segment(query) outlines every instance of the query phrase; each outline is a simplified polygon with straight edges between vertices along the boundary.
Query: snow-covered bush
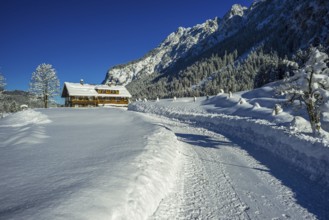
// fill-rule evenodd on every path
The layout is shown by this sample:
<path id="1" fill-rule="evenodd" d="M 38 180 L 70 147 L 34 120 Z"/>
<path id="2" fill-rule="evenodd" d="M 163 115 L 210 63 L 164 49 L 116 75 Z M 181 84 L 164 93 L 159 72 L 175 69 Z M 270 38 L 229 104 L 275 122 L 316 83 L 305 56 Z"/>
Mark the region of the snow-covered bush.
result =
<path id="1" fill-rule="evenodd" d="M 247 103 L 246 99 L 242 98 L 240 98 L 238 103 L 240 104 L 244 104 Z"/>
<path id="2" fill-rule="evenodd" d="M 315 48 L 311 48 L 310 50 L 308 59 L 302 67 L 296 71 L 294 75 L 285 79 L 283 84 L 280 86 L 279 91 L 287 97 L 289 102 L 292 103 L 297 100 L 303 105 L 305 105 L 307 110 L 310 122 L 312 129 L 314 135 L 318 135 L 321 130 L 321 113 L 329 111 L 329 69 L 327 65 L 328 61 L 328 54 L 321 52 Z"/>
<path id="3" fill-rule="evenodd" d="M 311 129 L 309 123 L 303 118 L 299 116 L 295 116 L 291 122 L 290 123 L 290 127 L 289 125 L 290 130 L 292 130 L 296 132 L 309 132 Z"/>
<path id="4" fill-rule="evenodd" d="M 158 98 L 157 96 L 156 101 L 159 102 L 159 97 Z"/>
<path id="5" fill-rule="evenodd" d="M 174 96 L 173 101 L 176 101 L 177 97 L 176 99 L 176 96 Z"/>
<path id="6" fill-rule="evenodd" d="M 218 92 L 217 96 L 224 94 L 224 90 L 222 89 L 220 89 L 219 94 Z"/>
<path id="7" fill-rule="evenodd" d="M 276 104 L 275 104 L 272 114 L 273 115 L 277 115 L 281 113 L 282 111 L 283 113 L 283 110 L 281 106 L 282 105 Z"/>
<path id="8" fill-rule="evenodd" d="M 28 105 L 24 104 L 22 105 L 20 105 L 20 110 L 27 110 L 28 109 Z"/>
<path id="9" fill-rule="evenodd" d="M 232 92 L 230 91 L 228 94 L 228 98 L 232 98 L 233 96 Z"/>
<path id="10" fill-rule="evenodd" d="M 260 108 L 261 107 L 259 103 L 257 102 L 254 103 L 254 108 Z"/>

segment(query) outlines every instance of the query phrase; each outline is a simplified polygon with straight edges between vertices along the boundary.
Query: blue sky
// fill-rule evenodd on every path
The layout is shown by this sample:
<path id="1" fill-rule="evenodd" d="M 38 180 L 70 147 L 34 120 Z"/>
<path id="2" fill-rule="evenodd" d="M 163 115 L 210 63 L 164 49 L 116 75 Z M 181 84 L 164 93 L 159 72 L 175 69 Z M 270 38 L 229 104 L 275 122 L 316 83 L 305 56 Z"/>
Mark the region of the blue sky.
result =
<path id="1" fill-rule="evenodd" d="M 171 33 L 179 27 L 190 27 L 216 17 L 221 17 L 236 3 L 249 7 L 253 0 L 230 0 L 226 1 L 214 0 L 122 0 L 0 0 L 0 72 L 5 76 L 7 84 L 6 90 L 28 90 L 29 83 L 32 73 L 40 63 L 51 63 L 56 70 L 62 86 L 65 81 L 76 82 L 83 78 L 86 83 L 101 83 L 108 69 L 115 65 L 125 63 L 141 57 L 146 53 L 157 46 Z"/>

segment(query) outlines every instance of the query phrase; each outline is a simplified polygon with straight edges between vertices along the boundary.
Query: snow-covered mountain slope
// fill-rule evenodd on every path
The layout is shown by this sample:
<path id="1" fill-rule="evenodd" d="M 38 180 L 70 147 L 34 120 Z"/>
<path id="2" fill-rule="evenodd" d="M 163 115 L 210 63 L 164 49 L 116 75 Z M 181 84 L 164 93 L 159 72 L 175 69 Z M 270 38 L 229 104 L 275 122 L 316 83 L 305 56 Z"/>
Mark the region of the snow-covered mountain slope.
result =
<path id="1" fill-rule="evenodd" d="M 175 32 L 171 34 L 156 48 L 142 58 L 127 64 L 115 66 L 109 70 L 103 83 L 107 83 L 112 78 L 118 78 L 122 84 L 128 84 L 128 89 L 134 97 L 147 97 L 150 92 L 152 97 L 158 96 L 169 97 L 177 88 L 181 89 L 181 94 L 190 94 L 189 88 L 210 76 L 212 77 L 210 84 L 214 85 L 210 91 L 211 95 L 217 93 L 215 85 L 219 83 L 221 72 L 217 64 L 224 60 L 227 61 L 226 54 L 232 54 L 236 53 L 235 62 L 246 62 L 253 51 L 260 49 L 265 50 L 260 54 L 273 53 L 283 59 L 286 55 L 289 59 L 300 49 L 306 49 L 311 45 L 315 46 L 322 45 L 329 50 L 329 2 L 321 0 L 263 0 L 255 2 L 248 8 L 237 5 L 233 5 L 230 11 L 222 18 L 216 18 L 190 28 L 180 28 Z M 248 83 L 252 84 L 260 68 L 256 70 L 238 71 L 243 75 L 248 75 L 252 72 Z M 246 66 L 254 66 L 258 63 L 252 58 Z M 173 85 L 173 79 L 179 81 L 183 86 Z M 246 82 L 238 82 L 236 87 L 243 87 Z M 209 94 L 209 91 L 201 90 L 195 93 Z M 250 86 L 246 89 L 252 89 L 256 87 Z M 215 56 L 216 64 L 212 61 Z M 202 78 L 196 75 L 205 75 Z M 160 94 L 155 94 L 161 90 Z"/>
<path id="2" fill-rule="evenodd" d="M 174 63 L 179 59 L 183 58 L 188 55 L 191 56 L 195 56 L 210 48 L 227 37 L 227 35 L 233 34 L 237 30 L 238 26 L 237 24 L 243 16 L 247 8 L 243 7 L 240 5 L 233 5 L 231 10 L 225 15 L 223 19 L 216 18 L 208 20 L 204 24 L 199 24 L 191 28 L 178 27 L 178 30 L 170 34 L 158 47 L 151 51 L 142 58 L 140 59 L 124 65 L 115 66 L 109 70 L 103 83 L 107 83 L 112 78 L 118 79 L 122 84 L 127 84 L 133 80 L 140 77 L 140 76 L 152 74 L 156 72 L 160 72 Z"/>

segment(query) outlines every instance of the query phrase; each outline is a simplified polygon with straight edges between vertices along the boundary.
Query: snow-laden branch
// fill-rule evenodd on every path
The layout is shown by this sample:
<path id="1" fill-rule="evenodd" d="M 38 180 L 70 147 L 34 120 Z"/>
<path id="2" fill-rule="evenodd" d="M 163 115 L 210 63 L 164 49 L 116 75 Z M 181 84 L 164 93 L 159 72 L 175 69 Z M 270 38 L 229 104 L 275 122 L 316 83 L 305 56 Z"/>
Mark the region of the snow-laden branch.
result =
<path id="1" fill-rule="evenodd" d="M 320 118 L 322 112 L 329 111 L 329 69 L 327 65 L 328 61 L 328 54 L 321 52 L 317 49 L 311 47 L 309 55 L 309 59 L 305 63 L 302 68 L 296 70 L 294 75 L 285 79 L 283 84 L 280 86 L 279 90 L 281 94 L 285 94 L 289 102 L 292 103 L 296 100 L 299 100 L 300 102 L 305 104 L 307 109 L 314 135 L 315 134 L 319 134 L 321 130 Z"/>

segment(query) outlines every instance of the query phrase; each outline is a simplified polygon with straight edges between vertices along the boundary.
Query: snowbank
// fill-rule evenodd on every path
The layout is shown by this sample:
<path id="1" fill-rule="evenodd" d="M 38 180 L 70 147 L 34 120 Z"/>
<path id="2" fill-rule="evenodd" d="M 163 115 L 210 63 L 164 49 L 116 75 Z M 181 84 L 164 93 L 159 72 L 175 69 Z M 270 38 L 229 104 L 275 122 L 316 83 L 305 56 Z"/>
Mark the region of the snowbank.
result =
<path id="1" fill-rule="evenodd" d="M 136 168 L 136 172 L 131 176 L 132 180 L 129 185 L 126 191 L 125 200 L 120 203 L 113 211 L 110 219 L 146 219 L 153 214 L 161 201 L 171 190 L 175 182 L 176 174 L 180 166 L 180 155 L 179 150 L 181 149 L 174 133 L 169 131 L 164 128 L 158 128 L 151 137 L 147 137 L 147 145 L 145 149 L 145 152 L 135 159 L 131 164 Z"/>
<path id="2" fill-rule="evenodd" d="M 168 100 L 162 100 L 159 102 L 151 102 L 145 103 L 137 102 L 129 105 L 129 110 L 155 114 L 188 122 L 224 134 L 229 137 L 237 138 L 244 142 L 248 142 L 258 147 L 266 148 L 269 151 L 281 157 L 298 168 L 312 179 L 325 184 L 329 184 L 329 143 L 327 138 L 315 138 L 300 131 L 299 128 L 291 128 L 291 123 L 287 123 L 295 117 L 287 113 L 282 113 L 277 117 L 271 115 L 271 109 L 267 108 L 255 108 L 249 103 L 252 101 L 257 101 L 264 105 L 260 97 L 255 100 L 257 96 L 248 97 L 249 93 L 234 94 L 235 100 L 219 97 L 213 97 L 211 101 L 205 101 L 193 104 L 191 100 L 188 104 L 185 97 L 181 103 L 179 99 L 174 104 Z M 238 104 L 241 97 L 249 98 L 245 104 Z M 266 98 L 265 103 L 271 102 L 273 106 L 278 100 Z M 213 102 L 213 108 L 208 106 L 209 102 Z M 306 126 L 303 123 L 299 126 Z"/>
<path id="3" fill-rule="evenodd" d="M 22 111 L 9 115 L 6 117 L 0 120 L 0 127 L 17 127 L 24 126 L 30 124 L 44 124 L 52 122 L 50 121 L 46 115 L 40 112 L 35 111 L 31 109 L 27 109 L 29 110 Z"/>
<path id="4" fill-rule="evenodd" d="M 175 135 L 164 128 L 159 128 L 150 137 L 145 137 L 147 144 L 143 151 L 135 158 L 131 160 L 130 155 L 120 159 L 116 158 L 111 158 L 116 160 L 114 167 L 107 168 L 115 171 L 111 176 L 105 177 L 94 176 L 94 180 L 88 187 L 75 190 L 69 198 L 65 198 L 61 201 L 59 206 L 51 207 L 39 213 L 31 219 L 72 219 L 87 220 L 91 219 L 106 220 L 117 220 L 130 219 L 139 220 L 146 219 L 154 213 L 159 205 L 162 199 L 170 193 L 175 182 L 180 161 L 180 156 L 178 142 Z M 129 150 L 124 149 L 126 155 L 134 154 L 134 147 L 130 146 Z M 101 169 L 96 167 L 93 169 Z M 85 167 L 84 170 L 89 170 Z"/>
<path id="5" fill-rule="evenodd" d="M 51 121 L 48 116 L 40 112 L 33 110 L 29 109 L 29 110 L 19 112 L 12 114 L 10 114 L 4 118 L 0 119 L 0 129 L 1 133 L 0 138 L 0 147 L 7 147 L 18 146 L 22 149 L 25 148 L 29 148 L 29 146 L 43 143 L 49 136 L 45 134 L 44 125 L 50 123 Z"/>

